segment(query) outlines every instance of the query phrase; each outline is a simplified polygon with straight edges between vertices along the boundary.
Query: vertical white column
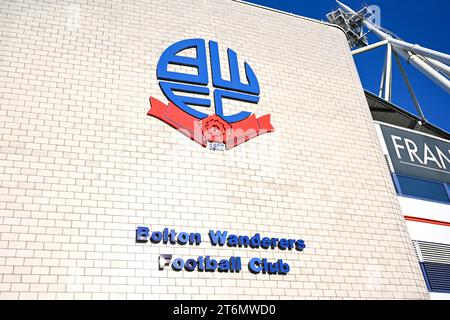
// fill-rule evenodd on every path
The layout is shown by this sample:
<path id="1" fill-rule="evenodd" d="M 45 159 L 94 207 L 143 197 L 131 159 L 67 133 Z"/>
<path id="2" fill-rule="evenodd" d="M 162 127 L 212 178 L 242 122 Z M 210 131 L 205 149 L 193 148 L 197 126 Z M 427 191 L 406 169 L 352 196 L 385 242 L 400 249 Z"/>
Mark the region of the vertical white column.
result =
<path id="1" fill-rule="evenodd" d="M 386 65 L 385 85 L 384 88 L 384 99 L 390 102 L 391 101 L 392 81 L 392 46 L 389 42 L 387 46 Z"/>

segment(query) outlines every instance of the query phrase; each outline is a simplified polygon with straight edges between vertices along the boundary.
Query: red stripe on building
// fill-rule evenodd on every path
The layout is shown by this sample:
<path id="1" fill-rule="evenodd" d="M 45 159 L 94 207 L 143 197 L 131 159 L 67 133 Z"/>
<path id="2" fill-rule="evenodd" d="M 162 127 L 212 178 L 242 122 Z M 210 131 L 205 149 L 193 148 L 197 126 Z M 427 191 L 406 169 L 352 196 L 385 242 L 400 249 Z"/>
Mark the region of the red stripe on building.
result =
<path id="1" fill-rule="evenodd" d="M 408 216 L 405 216 L 406 221 L 410 221 L 424 223 L 438 225 L 450 227 L 450 222 L 439 221 L 435 220 L 420 218 Z"/>

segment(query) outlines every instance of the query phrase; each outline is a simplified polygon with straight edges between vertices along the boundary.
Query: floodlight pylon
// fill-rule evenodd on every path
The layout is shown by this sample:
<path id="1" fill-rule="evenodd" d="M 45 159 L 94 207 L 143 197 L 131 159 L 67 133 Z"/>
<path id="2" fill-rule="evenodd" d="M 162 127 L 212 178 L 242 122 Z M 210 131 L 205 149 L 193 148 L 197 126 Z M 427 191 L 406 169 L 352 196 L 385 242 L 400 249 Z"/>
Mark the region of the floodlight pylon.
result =
<path id="1" fill-rule="evenodd" d="M 382 75 L 382 83 L 380 87 L 379 96 L 390 102 L 392 98 L 392 56 L 394 55 L 415 106 L 421 117 L 425 121 L 425 117 L 410 83 L 405 71 L 401 65 L 397 57 L 401 57 L 408 63 L 417 69 L 448 93 L 450 93 L 450 55 L 434 50 L 423 47 L 417 44 L 412 44 L 402 40 L 391 32 L 376 24 L 371 21 L 371 12 L 367 6 L 357 12 L 341 2 L 336 0 L 339 7 L 337 10 L 327 14 L 328 21 L 339 26 L 346 32 L 350 47 L 353 55 L 360 54 L 382 46 L 387 46 L 387 51 L 386 58 Z M 367 34 L 374 33 L 381 41 L 369 45 Z"/>

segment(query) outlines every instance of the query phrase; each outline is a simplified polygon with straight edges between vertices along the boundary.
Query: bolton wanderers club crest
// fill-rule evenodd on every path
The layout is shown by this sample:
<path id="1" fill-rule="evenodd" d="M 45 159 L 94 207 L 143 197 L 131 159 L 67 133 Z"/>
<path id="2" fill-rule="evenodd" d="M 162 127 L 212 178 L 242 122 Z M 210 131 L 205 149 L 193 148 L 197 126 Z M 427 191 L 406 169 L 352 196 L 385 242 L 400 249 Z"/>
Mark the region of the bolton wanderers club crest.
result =
<path id="1" fill-rule="evenodd" d="M 211 69 L 213 92 L 212 97 L 215 112 L 212 116 L 192 108 L 192 106 L 207 108 L 211 106 L 209 83 L 209 74 L 207 57 L 206 42 L 202 39 L 186 39 L 178 42 L 168 47 L 161 56 L 157 66 L 157 77 L 161 90 L 170 102 L 166 104 L 150 96 L 150 103 L 151 107 L 148 114 L 170 125 L 204 147 L 208 147 L 213 150 L 221 150 L 230 149 L 260 135 L 275 131 L 270 122 L 270 114 L 256 119 L 256 115 L 245 111 L 225 116 L 222 99 L 229 99 L 257 104 L 259 100 L 260 88 L 257 78 L 251 67 L 246 62 L 244 64 L 247 82 L 241 82 L 237 55 L 232 49 L 227 49 L 230 80 L 223 79 L 220 66 L 218 43 L 214 41 L 209 41 L 209 57 Z M 169 65 L 177 65 L 197 68 L 196 74 L 178 72 L 169 70 Z M 178 53 L 188 49 L 195 49 L 196 57 L 182 56 Z"/>

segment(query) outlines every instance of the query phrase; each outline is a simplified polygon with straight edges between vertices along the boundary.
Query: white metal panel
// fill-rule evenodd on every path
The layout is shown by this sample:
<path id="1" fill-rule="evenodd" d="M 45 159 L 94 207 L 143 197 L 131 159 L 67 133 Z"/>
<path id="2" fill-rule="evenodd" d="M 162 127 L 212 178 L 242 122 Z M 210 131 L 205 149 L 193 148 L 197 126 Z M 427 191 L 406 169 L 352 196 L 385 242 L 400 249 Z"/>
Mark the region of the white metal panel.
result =
<path id="1" fill-rule="evenodd" d="M 398 197 L 399 201 L 402 211 L 405 216 L 409 216 L 426 219 L 441 221 L 446 222 L 450 222 L 450 205 L 428 201 L 421 200 L 405 197 Z M 448 227 L 448 231 L 450 234 L 450 227 Z"/>
<path id="2" fill-rule="evenodd" d="M 412 240 L 424 241 L 431 242 L 446 244 L 450 244 L 450 227 L 435 225 L 424 223 L 410 221 L 406 221 L 410 234 Z"/>
<path id="3" fill-rule="evenodd" d="M 431 300 L 450 300 L 450 294 L 442 293 L 435 293 L 431 292 L 430 295 Z"/>

